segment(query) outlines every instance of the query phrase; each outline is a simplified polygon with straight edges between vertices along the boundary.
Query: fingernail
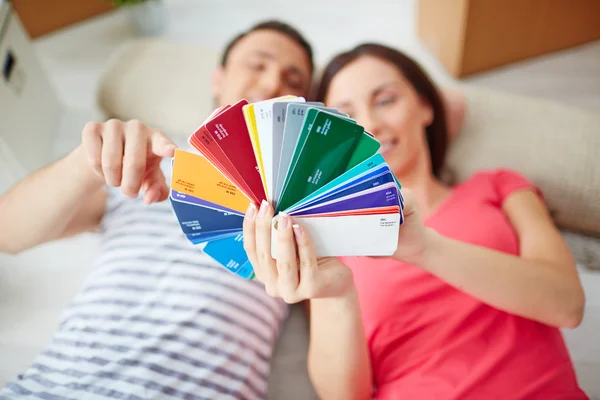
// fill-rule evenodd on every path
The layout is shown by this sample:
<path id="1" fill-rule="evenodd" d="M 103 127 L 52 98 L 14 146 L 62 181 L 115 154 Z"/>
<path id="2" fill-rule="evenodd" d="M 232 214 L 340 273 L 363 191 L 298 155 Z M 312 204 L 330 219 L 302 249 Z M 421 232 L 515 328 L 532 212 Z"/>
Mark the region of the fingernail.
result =
<path id="1" fill-rule="evenodd" d="M 135 191 L 130 191 L 123 188 L 122 191 L 122 192 L 127 198 L 131 199 L 135 199 L 138 197 L 139 193 L 140 192 L 136 193 Z"/>
<path id="2" fill-rule="evenodd" d="M 175 144 L 167 144 L 165 147 L 165 153 L 171 154 L 169 153 L 173 152 L 174 153 L 177 148 L 177 145 Z"/>
<path id="3" fill-rule="evenodd" d="M 145 193 L 144 196 L 144 202 L 148 205 L 149 205 L 156 201 L 160 194 L 158 194 L 153 191 L 149 192 L 151 193 Z"/>
<path id="4" fill-rule="evenodd" d="M 302 228 L 297 224 L 293 224 L 292 227 L 296 236 L 301 236 L 302 234 Z"/>
<path id="5" fill-rule="evenodd" d="M 278 226 L 278 230 L 282 231 L 288 228 L 289 224 L 289 216 L 285 213 L 281 212 L 280 211 L 279 216 L 280 214 Z"/>
<path id="6" fill-rule="evenodd" d="M 256 206 L 252 203 L 250 203 L 246 212 L 246 217 L 249 218 L 254 218 L 256 214 Z"/>
<path id="7" fill-rule="evenodd" d="M 157 201 L 157 200 L 160 195 L 159 192 L 157 195 L 157 193 L 153 191 L 149 193 L 146 193 L 144 196 L 144 202 L 148 205 L 152 204 L 152 203 Z"/>
<path id="8" fill-rule="evenodd" d="M 261 204 L 259 212 L 259 216 L 265 216 L 267 212 L 269 203 L 265 200 L 263 200 Z"/>

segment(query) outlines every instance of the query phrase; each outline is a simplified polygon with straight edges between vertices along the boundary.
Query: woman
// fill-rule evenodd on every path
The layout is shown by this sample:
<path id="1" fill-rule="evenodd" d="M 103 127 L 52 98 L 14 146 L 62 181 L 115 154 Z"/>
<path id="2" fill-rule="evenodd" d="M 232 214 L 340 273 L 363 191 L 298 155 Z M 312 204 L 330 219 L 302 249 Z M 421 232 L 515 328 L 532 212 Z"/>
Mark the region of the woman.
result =
<path id="1" fill-rule="evenodd" d="M 277 234 L 278 250 L 276 261 L 270 258 L 270 222 L 274 212 L 268 204 L 250 208 L 244 222 L 245 246 L 257 275 L 270 295 L 282 297 L 288 303 L 310 299 L 310 329 L 309 374 L 321 398 L 370 398 L 373 394 L 379 399 L 586 399 L 577 382 L 559 327 L 575 328 L 583 318 L 584 296 L 573 259 L 548 214 L 539 190 L 517 173 L 506 170 L 482 171 L 454 188 L 438 180 L 447 147 L 445 113 L 439 93 L 422 69 L 401 53 L 383 46 L 367 44 L 335 57 L 325 69 L 317 99 L 348 114 L 380 140 L 382 155 L 405 188 L 405 222 L 400 228 L 398 251 L 390 258 L 355 257 L 316 259 L 309 235 L 287 215 L 280 215 Z"/>

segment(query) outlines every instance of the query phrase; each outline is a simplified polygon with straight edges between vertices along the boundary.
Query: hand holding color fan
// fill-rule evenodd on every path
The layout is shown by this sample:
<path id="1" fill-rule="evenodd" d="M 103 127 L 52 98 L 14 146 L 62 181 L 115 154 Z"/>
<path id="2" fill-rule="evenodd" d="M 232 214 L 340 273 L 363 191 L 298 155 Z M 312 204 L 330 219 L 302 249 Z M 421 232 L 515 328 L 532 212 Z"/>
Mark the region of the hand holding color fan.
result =
<path id="1" fill-rule="evenodd" d="M 172 164 L 170 202 L 186 237 L 194 244 L 207 243 L 203 251 L 232 272 L 246 279 L 254 278 L 253 269 L 243 248 L 242 226 L 244 215 L 251 202 L 258 207 L 263 200 L 269 201 L 277 212 L 285 212 L 295 221 L 301 223 L 313 239 L 317 256 L 383 256 L 393 254 L 397 248 L 398 230 L 403 221 L 404 205 L 399 183 L 378 151 L 380 143 L 348 116 L 334 109 L 324 107 L 322 103 L 307 102 L 301 97 L 288 96 L 251 104 L 243 100 L 234 105 L 219 108 L 189 137 L 189 142 L 201 155 L 177 149 Z M 273 240 L 272 253 L 276 254 Z"/>

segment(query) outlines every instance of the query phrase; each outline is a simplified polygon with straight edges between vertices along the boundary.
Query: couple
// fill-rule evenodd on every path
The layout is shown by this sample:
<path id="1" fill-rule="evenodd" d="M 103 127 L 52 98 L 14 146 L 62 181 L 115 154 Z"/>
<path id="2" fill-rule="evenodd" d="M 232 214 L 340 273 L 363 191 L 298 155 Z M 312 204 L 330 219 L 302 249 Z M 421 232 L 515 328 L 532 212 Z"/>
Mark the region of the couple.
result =
<path id="1" fill-rule="evenodd" d="M 419 66 L 398 51 L 369 43 L 335 57 L 325 68 L 315 99 L 345 112 L 381 140 L 383 155 L 405 188 L 406 209 L 397 252 L 390 258 L 359 257 L 315 259 L 310 236 L 288 216 L 282 216 L 278 226 L 278 260 L 270 259 L 270 222 L 274 210 L 266 203 L 249 209 L 244 220 L 244 244 L 260 282 L 247 282 L 227 272 L 185 239 L 170 209 L 162 160 L 173 156 L 175 144 L 159 131 L 135 121 L 91 123 L 84 127 L 81 145 L 64 158 L 25 179 L 0 198 L 0 219 L 12 229 L 0 231 L 0 251 L 16 253 L 40 244 L 86 231 L 99 231 L 103 238 L 95 269 L 64 315 L 52 341 L 27 371 L 5 387 L 0 398 L 85 399 L 169 399 L 266 398 L 270 358 L 289 304 L 309 299 L 310 330 L 309 375 L 322 399 L 584 399 L 559 328 L 577 326 L 583 317 L 584 297 L 573 259 L 546 211 L 541 193 L 523 177 L 509 170 L 482 171 L 458 186 L 446 186 L 439 178 L 450 132 L 448 103 Z M 214 92 L 219 104 L 234 103 L 243 98 L 253 102 L 288 94 L 307 96 L 313 71 L 311 47 L 295 29 L 278 22 L 267 22 L 250 29 L 230 43 L 214 76 Z M 47 201 L 35 207 L 22 201 L 43 188 Z M 25 217 L 37 226 L 33 234 L 23 222 Z"/>

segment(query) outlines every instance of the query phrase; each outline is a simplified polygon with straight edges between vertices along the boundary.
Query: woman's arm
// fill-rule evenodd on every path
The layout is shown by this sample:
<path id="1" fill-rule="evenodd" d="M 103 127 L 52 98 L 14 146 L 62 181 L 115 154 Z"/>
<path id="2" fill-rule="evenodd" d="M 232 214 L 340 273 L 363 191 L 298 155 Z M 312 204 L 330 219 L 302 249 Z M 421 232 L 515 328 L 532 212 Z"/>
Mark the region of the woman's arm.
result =
<path id="1" fill-rule="evenodd" d="M 309 376 L 321 399 L 370 399 L 372 392 L 371 371 L 368 350 L 363 327 L 358 299 L 350 269 L 336 258 L 325 258 L 317 260 L 310 235 L 299 225 L 292 226 L 291 218 L 280 213 L 277 231 L 277 260 L 271 259 L 271 224 L 274 209 L 264 201 L 259 211 L 251 204 L 244 220 L 244 247 L 253 266 L 258 280 L 264 283 L 266 292 L 271 296 L 280 297 L 289 304 L 310 299 L 310 341 L 308 361 Z"/>
<path id="2" fill-rule="evenodd" d="M 308 370 L 311 381 L 321 399 L 370 399 L 372 395 L 372 380 L 369 353 L 361 317 L 358 296 L 353 286 L 350 291 L 342 297 L 334 298 L 314 299 L 310 301 L 310 336 L 308 360 Z"/>
<path id="3" fill-rule="evenodd" d="M 457 288 L 499 309 L 557 327 L 575 328 L 579 325 L 583 317 L 585 298 L 574 261 L 566 245 L 552 221 L 545 207 L 536 194 L 529 189 L 512 193 L 504 202 L 503 209 L 519 237 L 520 257 L 515 256 L 446 238 L 429 229 L 425 232 L 426 242 L 425 251 L 420 252 L 413 263 L 427 270 Z"/>

